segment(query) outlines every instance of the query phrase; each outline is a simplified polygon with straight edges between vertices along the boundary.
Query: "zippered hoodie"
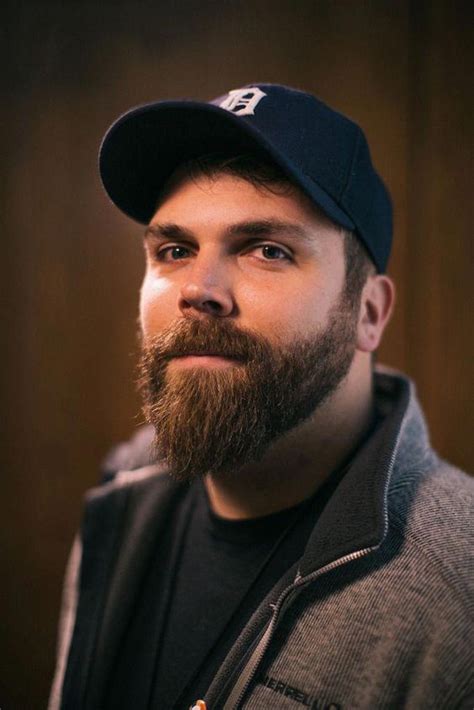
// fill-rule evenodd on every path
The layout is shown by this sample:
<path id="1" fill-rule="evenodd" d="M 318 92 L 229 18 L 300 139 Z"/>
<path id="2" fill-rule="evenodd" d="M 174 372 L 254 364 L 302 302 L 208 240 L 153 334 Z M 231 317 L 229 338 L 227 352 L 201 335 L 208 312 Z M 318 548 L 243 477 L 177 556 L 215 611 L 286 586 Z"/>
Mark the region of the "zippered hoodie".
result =
<path id="1" fill-rule="evenodd" d="M 283 577 L 257 609 L 223 663 L 205 696 L 207 710 L 261 709 L 366 710 L 402 709 L 470 710 L 474 709 L 474 649 L 473 518 L 474 480 L 439 458 L 430 446 L 426 426 L 412 383 L 401 374 L 378 367 L 375 376 L 376 404 L 385 418 L 358 453 L 318 519 L 300 561 Z M 48 710 L 100 710 L 109 669 L 133 606 L 141 574 L 149 562 L 156 540 L 176 502 L 185 494 L 186 487 L 171 480 L 163 466 L 149 462 L 152 428 L 145 427 L 128 443 L 117 448 L 106 462 L 106 482 L 87 493 L 83 523 L 71 554 L 66 577 L 60 625 L 57 666 Z"/>

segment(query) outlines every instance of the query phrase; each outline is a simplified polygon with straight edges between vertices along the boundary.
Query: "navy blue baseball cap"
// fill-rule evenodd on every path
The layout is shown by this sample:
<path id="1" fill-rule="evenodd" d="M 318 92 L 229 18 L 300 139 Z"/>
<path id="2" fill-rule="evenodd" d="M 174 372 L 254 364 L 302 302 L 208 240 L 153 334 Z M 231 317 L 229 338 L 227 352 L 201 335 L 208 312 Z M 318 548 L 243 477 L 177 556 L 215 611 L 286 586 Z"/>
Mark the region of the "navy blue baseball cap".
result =
<path id="1" fill-rule="evenodd" d="M 207 103 L 190 100 L 161 101 L 133 108 L 117 119 L 108 130 L 100 148 L 99 165 L 102 182 L 110 198 L 126 215 L 143 224 L 149 223 L 155 211 L 158 196 L 165 182 L 177 166 L 186 161 L 210 153 L 232 151 L 257 153 L 271 160 L 335 223 L 354 232 L 364 244 L 379 272 L 385 272 L 392 242 L 392 210 L 390 197 L 382 180 L 373 167 L 366 138 L 358 125 L 311 94 L 282 85 L 259 83 L 233 90 Z"/>

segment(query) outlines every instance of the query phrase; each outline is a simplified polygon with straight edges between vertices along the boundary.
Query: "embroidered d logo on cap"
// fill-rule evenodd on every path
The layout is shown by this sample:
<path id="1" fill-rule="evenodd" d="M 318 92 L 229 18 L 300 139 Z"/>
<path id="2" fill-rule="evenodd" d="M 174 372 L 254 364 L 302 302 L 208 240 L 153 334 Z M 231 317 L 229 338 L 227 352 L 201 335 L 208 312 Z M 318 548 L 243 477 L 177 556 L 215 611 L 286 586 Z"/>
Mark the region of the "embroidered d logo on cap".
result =
<path id="1" fill-rule="evenodd" d="M 244 89 L 234 90 L 230 91 L 225 99 L 219 104 L 221 108 L 223 108 L 237 115 L 254 115 L 254 110 L 259 102 L 267 95 L 257 87 L 250 87 Z"/>
<path id="2" fill-rule="evenodd" d="M 233 151 L 245 153 L 257 153 L 272 161 L 335 223 L 354 232 L 366 247 L 379 272 L 385 271 L 392 242 L 392 211 L 390 198 L 382 180 L 374 169 L 365 135 L 358 125 L 311 94 L 282 85 L 255 83 L 230 91 L 208 103 L 189 100 L 161 101 L 134 108 L 123 115 L 109 128 L 102 142 L 99 159 L 101 177 L 105 188 L 112 201 L 129 217 L 145 224 L 152 219 L 160 189 L 176 167 L 187 160 L 210 153 Z"/>

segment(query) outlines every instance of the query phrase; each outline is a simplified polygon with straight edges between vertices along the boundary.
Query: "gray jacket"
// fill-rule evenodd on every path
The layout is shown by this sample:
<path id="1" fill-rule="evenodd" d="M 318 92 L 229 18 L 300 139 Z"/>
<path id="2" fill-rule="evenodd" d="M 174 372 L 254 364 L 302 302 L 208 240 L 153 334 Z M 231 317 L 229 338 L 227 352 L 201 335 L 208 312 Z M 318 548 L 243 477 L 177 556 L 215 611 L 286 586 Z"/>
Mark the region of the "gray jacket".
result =
<path id="1" fill-rule="evenodd" d="M 215 677 L 205 697 L 208 710 L 239 708 L 254 709 L 311 707 L 316 710 L 359 709 L 474 709 L 473 577 L 472 528 L 474 482 L 467 475 L 438 458 L 430 446 L 424 420 L 411 382 L 401 375 L 379 368 L 375 379 L 378 408 L 384 412 L 384 420 L 359 451 L 318 519 L 300 562 L 286 574 L 257 609 Z M 108 463 L 109 481 L 87 493 L 83 525 L 73 548 L 66 578 L 60 628 L 57 668 L 48 710 L 100 710 L 104 683 L 127 619 L 132 611 L 137 584 L 169 511 L 186 489 L 171 480 L 162 467 L 148 462 L 149 427 L 116 450 Z"/>

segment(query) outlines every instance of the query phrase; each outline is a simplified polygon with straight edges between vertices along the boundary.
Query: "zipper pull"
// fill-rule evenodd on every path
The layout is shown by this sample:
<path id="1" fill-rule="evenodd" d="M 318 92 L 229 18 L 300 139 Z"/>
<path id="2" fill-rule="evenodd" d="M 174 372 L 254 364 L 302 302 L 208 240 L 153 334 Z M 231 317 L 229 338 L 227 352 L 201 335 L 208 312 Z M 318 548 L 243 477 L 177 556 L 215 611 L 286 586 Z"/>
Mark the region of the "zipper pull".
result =
<path id="1" fill-rule="evenodd" d="M 203 700 L 199 699 L 191 706 L 190 706 L 189 710 L 208 710 L 207 707 L 206 702 Z"/>

